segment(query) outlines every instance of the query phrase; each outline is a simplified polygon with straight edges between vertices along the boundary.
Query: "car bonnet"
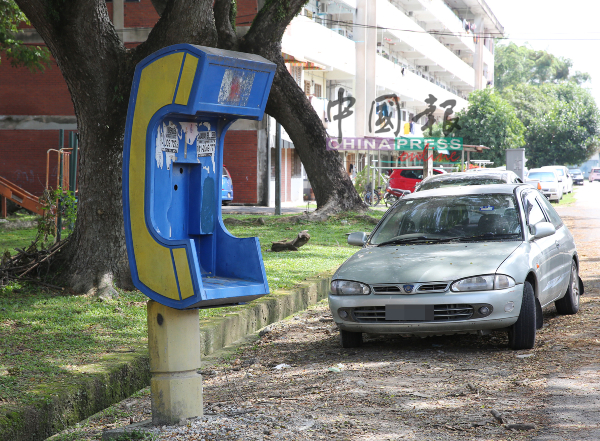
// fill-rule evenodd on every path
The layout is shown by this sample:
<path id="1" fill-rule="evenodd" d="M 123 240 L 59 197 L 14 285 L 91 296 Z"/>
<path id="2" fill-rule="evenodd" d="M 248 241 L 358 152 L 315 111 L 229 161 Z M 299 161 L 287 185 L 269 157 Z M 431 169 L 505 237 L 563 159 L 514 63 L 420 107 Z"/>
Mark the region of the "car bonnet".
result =
<path id="1" fill-rule="evenodd" d="M 417 283 L 437 281 L 450 281 L 472 276 L 488 274 L 493 274 L 503 261 L 521 245 L 522 241 L 509 241 L 499 242 L 489 241 L 487 242 L 411 245 L 372 247 L 361 249 L 344 263 L 335 273 L 333 278 L 358 281 L 368 284 L 383 283 Z"/>

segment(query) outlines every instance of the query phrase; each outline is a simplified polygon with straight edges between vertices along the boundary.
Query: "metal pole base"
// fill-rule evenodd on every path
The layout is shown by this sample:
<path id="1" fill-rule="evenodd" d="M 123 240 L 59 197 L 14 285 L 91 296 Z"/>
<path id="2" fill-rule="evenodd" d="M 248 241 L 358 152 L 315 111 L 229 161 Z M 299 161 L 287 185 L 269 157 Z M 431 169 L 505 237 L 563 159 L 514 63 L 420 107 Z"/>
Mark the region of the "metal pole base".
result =
<path id="1" fill-rule="evenodd" d="M 202 383 L 202 376 L 196 372 L 200 365 L 200 348 L 199 315 L 198 310 L 179 310 L 171 308 L 150 300 L 147 305 L 148 327 L 148 339 L 150 360 L 152 423 L 156 425 L 173 425 L 184 419 L 197 417 L 203 415 Z"/>

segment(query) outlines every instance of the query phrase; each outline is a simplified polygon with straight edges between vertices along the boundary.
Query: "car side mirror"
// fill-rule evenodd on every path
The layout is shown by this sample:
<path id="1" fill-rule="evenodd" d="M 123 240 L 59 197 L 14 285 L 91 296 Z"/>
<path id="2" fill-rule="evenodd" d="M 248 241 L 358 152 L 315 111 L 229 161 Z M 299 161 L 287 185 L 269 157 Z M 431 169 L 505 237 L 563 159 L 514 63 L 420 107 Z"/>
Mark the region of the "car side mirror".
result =
<path id="1" fill-rule="evenodd" d="M 546 237 L 555 234 L 556 230 L 553 224 L 549 222 L 540 222 L 535 225 L 530 225 L 529 228 L 530 232 L 533 236 L 533 240 Z"/>
<path id="2" fill-rule="evenodd" d="M 358 246 L 363 247 L 366 242 L 368 238 L 369 234 L 365 232 L 352 232 L 354 233 L 350 233 L 347 239 L 347 243 L 350 245 L 354 246 Z"/>

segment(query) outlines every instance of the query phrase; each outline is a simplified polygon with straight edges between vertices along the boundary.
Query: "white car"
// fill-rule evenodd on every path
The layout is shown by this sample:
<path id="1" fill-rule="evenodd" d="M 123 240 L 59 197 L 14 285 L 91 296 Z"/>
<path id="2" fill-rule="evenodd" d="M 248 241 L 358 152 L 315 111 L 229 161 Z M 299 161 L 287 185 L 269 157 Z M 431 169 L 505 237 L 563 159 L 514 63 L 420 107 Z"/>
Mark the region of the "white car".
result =
<path id="1" fill-rule="evenodd" d="M 417 192 L 403 197 L 384 216 L 372 233 L 358 232 L 349 234 L 348 243 L 363 248 L 340 266 L 332 278 L 329 300 L 329 307 L 340 332 L 343 347 L 358 347 L 362 342 L 362 333 L 426 336 L 469 333 L 486 334 L 495 329 L 508 329 L 510 347 L 514 349 L 531 349 L 535 343 L 536 330 L 543 327 L 542 308 L 554 302 L 558 314 L 576 314 L 579 308 L 579 297 L 583 292 L 583 284 L 578 274 L 579 260 L 573 237 L 549 202 L 536 190 L 524 184 L 496 184 L 441 188 Z"/>
<path id="2" fill-rule="evenodd" d="M 573 180 L 570 172 L 567 167 L 563 166 L 551 165 L 553 166 L 545 166 L 540 168 L 545 169 L 556 169 L 558 176 L 560 184 L 561 183 L 563 195 L 565 193 L 571 193 L 573 190 Z"/>
<path id="3" fill-rule="evenodd" d="M 525 183 L 530 185 L 536 188 L 547 197 L 550 201 L 560 201 L 563 196 L 563 191 L 561 183 L 559 180 L 558 173 L 554 168 L 539 168 L 529 170 L 527 177 L 525 179 Z"/>

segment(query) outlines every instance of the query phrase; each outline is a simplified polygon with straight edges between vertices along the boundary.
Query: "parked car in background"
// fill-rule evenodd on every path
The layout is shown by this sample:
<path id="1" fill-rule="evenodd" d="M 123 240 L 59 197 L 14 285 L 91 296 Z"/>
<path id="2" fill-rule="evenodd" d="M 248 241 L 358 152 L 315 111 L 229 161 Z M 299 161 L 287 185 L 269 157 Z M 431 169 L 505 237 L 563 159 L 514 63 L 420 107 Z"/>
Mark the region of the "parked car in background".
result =
<path id="1" fill-rule="evenodd" d="M 384 216 L 372 233 L 356 232 L 349 235 L 348 244 L 364 247 L 341 265 L 332 278 L 329 296 L 329 307 L 341 334 L 343 347 L 354 347 L 362 344 L 362 333 L 426 336 L 468 333 L 485 334 L 494 329 L 508 329 L 509 346 L 514 349 L 531 349 L 535 343 L 536 330 L 542 327 L 541 308 L 554 303 L 559 314 L 576 314 L 579 308 L 579 298 L 584 289 L 578 273 L 578 257 L 573 237 L 549 202 L 536 190 L 521 183 L 445 188 L 417 192 L 400 199 Z"/>
<path id="2" fill-rule="evenodd" d="M 557 171 L 559 182 L 561 185 L 563 194 L 570 193 L 573 191 L 573 181 L 571 176 L 566 166 L 545 166 L 541 169 L 554 169 Z"/>
<path id="3" fill-rule="evenodd" d="M 588 179 L 589 182 L 598 181 L 600 181 L 600 168 L 595 168 L 597 167 L 593 168 L 592 168 L 589 174 Z"/>
<path id="4" fill-rule="evenodd" d="M 461 172 L 441 174 L 432 176 L 425 179 L 416 185 L 415 192 L 443 187 L 454 186 L 485 185 L 490 184 L 515 183 L 523 183 L 521 179 L 512 171 L 490 169 L 486 172 Z"/>
<path id="5" fill-rule="evenodd" d="M 559 202 L 562 199 L 563 195 L 562 187 L 559 180 L 557 171 L 551 168 L 549 169 L 538 168 L 529 170 L 529 172 L 524 182 L 536 188 L 550 200 Z"/>
<path id="6" fill-rule="evenodd" d="M 415 185 L 422 181 L 423 177 L 423 166 L 413 166 L 411 167 L 407 167 L 395 168 L 390 175 L 389 183 L 389 187 L 402 190 L 408 190 L 414 193 Z M 441 168 L 433 167 L 433 176 L 446 173 L 448 173 Z"/>
<path id="7" fill-rule="evenodd" d="M 223 166 L 222 173 L 222 205 L 228 205 L 233 199 L 233 186 L 231 177 L 227 169 Z"/>
<path id="8" fill-rule="evenodd" d="M 579 169 L 569 169 L 569 174 L 570 172 L 573 182 L 573 184 L 578 185 L 584 185 L 584 176 L 581 170 Z"/>

